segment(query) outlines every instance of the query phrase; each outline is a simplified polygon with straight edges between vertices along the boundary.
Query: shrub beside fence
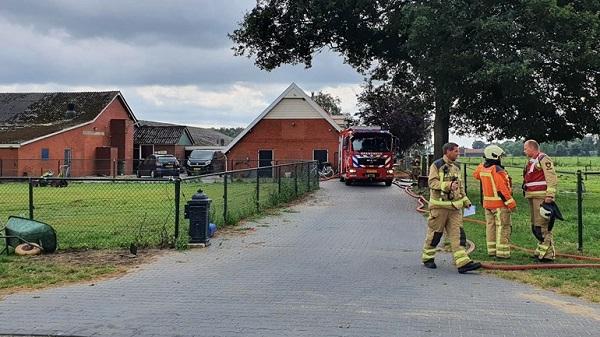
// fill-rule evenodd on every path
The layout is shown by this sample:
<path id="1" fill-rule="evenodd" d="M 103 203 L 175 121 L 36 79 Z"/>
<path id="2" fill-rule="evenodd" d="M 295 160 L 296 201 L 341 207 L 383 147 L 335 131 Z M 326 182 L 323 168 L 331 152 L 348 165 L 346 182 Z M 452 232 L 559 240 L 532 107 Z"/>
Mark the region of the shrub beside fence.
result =
<path id="1" fill-rule="evenodd" d="M 52 182 L 61 181 L 57 178 L 48 178 L 48 186 L 39 186 L 39 178 L 26 178 L 20 177 L 0 178 L 0 227 L 11 216 L 19 216 L 45 222 L 53 226 L 57 232 L 60 249 L 102 248 L 128 247 L 132 242 L 141 247 L 171 247 L 188 241 L 188 221 L 183 218 L 184 206 L 200 188 L 212 201 L 210 215 L 210 220 L 221 227 L 257 213 L 265 209 L 294 199 L 319 187 L 317 162 L 311 161 L 260 168 L 217 173 L 180 179 L 117 179 L 95 178 L 66 178 L 67 187 L 52 187 Z"/>

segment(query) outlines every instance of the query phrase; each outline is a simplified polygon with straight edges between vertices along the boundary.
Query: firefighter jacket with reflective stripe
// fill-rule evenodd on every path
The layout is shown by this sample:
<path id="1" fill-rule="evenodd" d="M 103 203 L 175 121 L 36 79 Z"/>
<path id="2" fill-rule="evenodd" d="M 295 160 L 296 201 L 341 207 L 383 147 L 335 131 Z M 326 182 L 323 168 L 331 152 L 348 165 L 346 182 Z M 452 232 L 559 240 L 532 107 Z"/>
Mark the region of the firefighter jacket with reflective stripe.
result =
<path id="1" fill-rule="evenodd" d="M 491 165 L 487 167 L 482 163 L 476 168 L 473 174 L 473 177 L 481 182 L 483 193 L 483 207 L 487 209 L 494 209 L 506 207 L 511 209 L 516 207 L 516 203 L 512 196 L 511 180 L 505 169 L 499 165 Z"/>
<path id="2" fill-rule="evenodd" d="M 430 167 L 428 181 L 428 185 L 430 189 L 430 195 L 429 208 L 459 209 L 471 205 L 470 201 L 466 196 L 463 183 L 460 177 L 461 173 L 460 169 L 452 160 L 451 162 L 445 154 L 444 157 L 435 161 Z M 453 181 L 457 181 L 459 185 L 459 189 L 452 192 L 451 185 Z"/>
<path id="3" fill-rule="evenodd" d="M 524 181 L 523 186 L 526 198 L 543 198 L 547 196 L 551 197 L 555 197 L 558 180 L 554 166 L 550 158 L 543 153 L 539 153 L 535 158 L 531 158 L 526 165 L 523 172 Z"/>

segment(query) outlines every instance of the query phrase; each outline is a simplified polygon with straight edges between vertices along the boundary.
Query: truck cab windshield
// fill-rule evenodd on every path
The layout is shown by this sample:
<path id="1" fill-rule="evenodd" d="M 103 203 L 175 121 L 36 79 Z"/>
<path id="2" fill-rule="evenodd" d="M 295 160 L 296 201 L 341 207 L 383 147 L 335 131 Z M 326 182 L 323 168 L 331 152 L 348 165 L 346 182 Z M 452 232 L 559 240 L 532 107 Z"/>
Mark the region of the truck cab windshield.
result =
<path id="1" fill-rule="evenodd" d="M 354 151 L 369 152 L 390 152 L 392 145 L 391 137 L 386 134 L 363 134 L 359 135 L 355 135 L 352 139 L 352 147 Z"/>

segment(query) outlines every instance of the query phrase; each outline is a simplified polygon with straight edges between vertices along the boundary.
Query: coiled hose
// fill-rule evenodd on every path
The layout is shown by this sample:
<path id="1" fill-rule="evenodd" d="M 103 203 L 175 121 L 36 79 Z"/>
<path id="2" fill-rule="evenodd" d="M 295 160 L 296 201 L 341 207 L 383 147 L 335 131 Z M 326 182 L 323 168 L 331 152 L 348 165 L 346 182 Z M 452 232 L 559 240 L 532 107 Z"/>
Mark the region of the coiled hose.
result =
<path id="1" fill-rule="evenodd" d="M 600 268 L 600 263 L 564 264 L 558 264 L 554 263 L 550 264 L 538 264 L 516 265 L 512 265 L 488 263 L 482 263 L 482 268 L 486 269 L 495 270 L 515 271 L 522 270 L 545 269 L 559 269 L 582 268 Z M 416 199 L 418 205 L 415 209 L 421 213 L 426 213 L 429 211 L 424 208 L 429 202 L 422 196 L 412 191 L 412 181 L 410 182 L 394 181 L 394 184 L 400 188 L 410 196 Z M 600 262 L 600 258 L 578 255 L 556 253 L 556 256 L 566 258 L 579 260 Z M 513 249 L 533 254 L 533 250 L 532 250 L 512 244 L 510 245 Z M 472 241 L 468 240 L 468 246 L 467 253 L 470 253 L 475 250 L 476 246 Z M 465 218 L 464 221 L 485 225 L 485 222 L 480 220 Z"/>

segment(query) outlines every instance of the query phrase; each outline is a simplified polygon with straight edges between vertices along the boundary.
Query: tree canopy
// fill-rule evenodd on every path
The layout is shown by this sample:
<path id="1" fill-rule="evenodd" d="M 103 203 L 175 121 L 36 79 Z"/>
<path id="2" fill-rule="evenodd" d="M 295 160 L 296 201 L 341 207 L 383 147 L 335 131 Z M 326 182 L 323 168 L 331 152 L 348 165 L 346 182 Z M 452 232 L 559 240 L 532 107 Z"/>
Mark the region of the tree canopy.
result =
<path id="1" fill-rule="evenodd" d="M 271 70 L 283 64 L 303 64 L 310 68 L 313 55 L 327 49 L 339 53 L 346 62 L 371 80 L 389 84 L 404 94 L 421 95 L 430 99 L 435 110 L 434 127 L 435 154 L 440 156 L 442 144 L 448 141 L 449 128 L 460 134 L 472 133 L 490 138 L 534 138 L 541 141 L 570 139 L 600 132 L 600 0 L 520 0 L 516 1 L 464 0 L 407 1 L 399 0 L 258 0 L 256 7 L 246 14 L 238 29 L 231 34 L 236 54 L 255 57 L 255 64 L 262 69 Z"/>
<path id="2" fill-rule="evenodd" d="M 397 139 L 396 144 L 399 151 L 403 152 L 415 144 L 421 144 L 429 134 L 430 117 L 426 112 L 431 109 L 428 101 L 422 97 L 408 94 L 391 85 L 387 84 L 376 86 L 369 82 L 364 88 L 365 90 L 358 96 L 359 106 L 359 111 L 358 115 L 364 124 L 371 125 L 377 125 L 390 131 Z"/>
<path id="3" fill-rule="evenodd" d="M 340 98 L 331 94 L 321 91 L 320 90 L 317 94 L 312 97 L 312 99 L 331 115 L 342 115 L 341 102 Z"/>

